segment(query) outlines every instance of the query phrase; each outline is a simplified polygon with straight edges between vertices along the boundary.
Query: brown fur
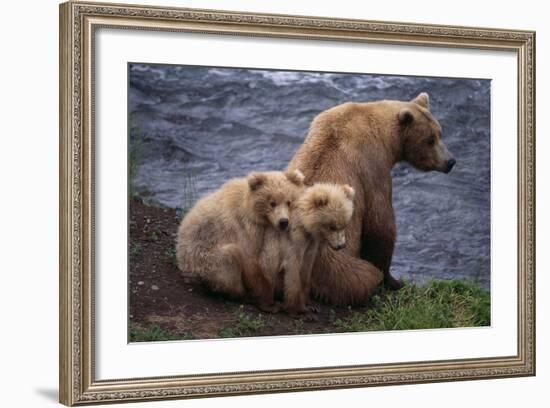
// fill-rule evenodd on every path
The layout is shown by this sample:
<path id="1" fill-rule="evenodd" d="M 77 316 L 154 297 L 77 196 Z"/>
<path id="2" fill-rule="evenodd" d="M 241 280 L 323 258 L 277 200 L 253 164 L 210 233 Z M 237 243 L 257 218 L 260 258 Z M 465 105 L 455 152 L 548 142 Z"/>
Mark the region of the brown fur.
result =
<path id="1" fill-rule="evenodd" d="M 289 233 L 290 242 L 286 252 L 283 265 L 284 271 L 284 308 L 290 315 L 309 314 L 308 306 L 313 266 L 319 250 L 327 245 L 336 250 L 344 249 L 346 243 L 345 230 L 351 219 L 353 211 L 353 201 L 355 193 L 352 187 L 345 185 L 336 185 L 328 183 L 316 183 L 301 194 L 293 208 L 291 215 L 292 223 Z"/>
<path id="2" fill-rule="evenodd" d="M 322 249 L 314 267 L 316 271 L 312 280 L 312 292 L 322 300 L 337 304 L 349 304 L 365 302 L 383 278 L 386 284 L 393 289 L 401 286 L 390 274 L 390 267 L 396 236 L 395 218 L 392 203 L 392 187 L 391 170 L 397 161 L 405 161 L 422 170 L 435 170 L 448 172 L 454 163 L 454 159 L 441 140 L 441 127 L 429 111 L 429 99 L 427 94 L 423 93 L 411 101 L 383 101 L 367 103 L 346 103 L 323 112 L 315 118 L 304 142 L 288 166 L 289 170 L 300 168 L 306 178 L 306 183 L 327 182 L 350 185 L 356 190 L 355 209 L 351 222 L 346 231 L 348 245 L 344 251 L 336 252 L 328 248 Z"/>
<path id="3" fill-rule="evenodd" d="M 183 219 L 178 230 L 176 249 L 178 264 L 181 271 L 198 277 L 213 290 L 237 298 L 250 294 L 263 310 L 272 311 L 274 307 L 273 290 L 273 277 L 264 273 L 258 261 L 259 254 L 263 247 L 266 231 L 280 229 L 282 220 L 288 220 L 291 202 L 303 187 L 303 175 L 296 171 L 283 172 L 252 173 L 246 178 L 230 180 L 217 191 L 200 200 Z"/>

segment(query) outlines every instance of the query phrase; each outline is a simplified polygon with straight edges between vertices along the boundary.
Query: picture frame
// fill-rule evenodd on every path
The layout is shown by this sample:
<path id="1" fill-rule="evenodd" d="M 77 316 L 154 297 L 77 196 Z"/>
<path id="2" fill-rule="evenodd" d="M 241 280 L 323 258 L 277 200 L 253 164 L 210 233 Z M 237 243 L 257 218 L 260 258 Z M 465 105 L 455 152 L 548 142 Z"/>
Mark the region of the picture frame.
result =
<path id="1" fill-rule="evenodd" d="M 68 406 L 95 403 L 139 401 L 356 387 L 527 376 L 535 376 L 535 33 L 530 31 L 371 21 L 145 6 L 80 2 L 71 2 L 60 4 L 60 333 L 59 352 L 60 356 L 60 402 Z M 374 44 L 381 46 L 441 48 L 451 52 L 464 50 L 511 52 L 517 62 L 517 130 L 516 134 L 517 180 L 517 226 L 517 266 L 510 265 L 518 281 L 514 295 L 517 300 L 516 353 L 479 357 L 408 361 L 391 361 L 373 364 L 313 365 L 302 368 L 281 368 L 266 370 L 227 370 L 220 372 L 102 378 L 97 377 L 96 317 L 97 293 L 96 193 L 101 187 L 96 178 L 96 124 L 96 33 L 103 28 L 127 32 L 134 30 L 143 33 L 170 33 L 233 36 L 237 38 L 260 38 L 313 41 L 319 40 L 347 44 Z"/>

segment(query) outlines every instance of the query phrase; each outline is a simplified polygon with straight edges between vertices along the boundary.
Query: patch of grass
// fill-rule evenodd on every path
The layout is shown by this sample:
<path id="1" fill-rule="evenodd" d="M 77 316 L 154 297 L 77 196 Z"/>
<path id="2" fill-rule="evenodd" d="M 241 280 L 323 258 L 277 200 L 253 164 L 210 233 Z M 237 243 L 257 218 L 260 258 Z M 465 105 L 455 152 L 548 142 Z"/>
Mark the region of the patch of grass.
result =
<path id="1" fill-rule="evenodd" d="M 130 328 L 130 342 L 140 342 L 161 341 L 176 340 L 183 338 L 180 336 L 176 336 L 165 330 L 157 326 L 153 326 L 148 328 L 143 328 L 135 326 Z"/>
<path id="2" fill-rule="evenodd" d="M 129 146 L 128 153 L 129 157 L 128 166 L 128 189 L 129 197 L 132 198 L 138 195 L 136 187 L 136 180 L 139 169 L 143 161 L 144 149 L 143 134 L 139 125 L 131 122 L 130 129 Z"/>
<path id="3" fill-rule="evenodd" d="M 178 265 L 176 253 L 176 249 L 174 248 L 167 248 L 165 252 L 166 257 L 167 257 L 172 265 L 173 266 L 177 269 Z"/>
<path id="4" fill-rule="evenodd" d="M 266 322 L 262 314 L 253 315 L 244 311 L 243 305 L 242 305 L 236 315 L 236 321 L 230 326 L 221 329 L 219 333 L 220 337 L 227 338 L 251 336 L 262 330 L 265 326 Z"/>
<path id="5" fill-rule="evenodd" d="M 186 332 L 183 336 L 178 336 L 178 339 L 183 340 L 190 340 L 197 339 L 197 338 L 194 334 L 190 332 Z"/>
<path id="6" fill-rule="evenodd" d="M 294 322 L 294 333 L 297 334 L 306 334 L 305 325 L 303 320 L 301 319 L 296 319 Z"/>
<path id="7" fill-rule="evenodd" d="M 490 294 L 477 283 L 468 281 L 452 280 L 447 281 L 435 280 L 424 286 L 409 284 L 397 292 L 384 292 L 373 296 L 372 300 L 373 306 L 365 312 L 350 312 L 349 316 L 335 320 L 334 325 L 337 330 L 347 332 L 421 329 L 486 326 L 490 325 Z"/>
<path id="8" fill-rule="evenodd" d="M 197 194 L 196 178 L 193 172 L 189 171 L 184 175 L 182 186 L 183 195 L 182 204 L 182 210 L 185 212 L 189 211 L 195 204 L 197 200 Z"/>
<path id="9" fill-rule="evenodd" d="M 329 311 L 328 319 L 329 323 L 333 324 L 335 322 L 336 318 L 336 314 L 335 310 L 331 308 Z"/>
<path id="10" fill-rule="evenodd" d="M 159 233 L 157 230 L 153 229 L 154 230 L 149 231 L 146 237 L 147 240 L 151 242 L 157 242 L 159 239 Z"/>
<path id="11" fill-rule="evenodd" d="M 141 244 L 137 243 L 132 243 L 130 247 L 130 251 L 131 255 L 135 256 L 139 255 L 142 251 L 142 247 Z"/>
<path id="12" fill-rule="evenodd" d="M 181 180 L 181 185 L 182 197 L 180 205 L 177 209 L 177 213 L 178 219 L 182 219 L 192 207 L 196 204 L 198 196 L 198 192 L 196 184 L 196 176 L 194 171 L 186 169 Z"/>

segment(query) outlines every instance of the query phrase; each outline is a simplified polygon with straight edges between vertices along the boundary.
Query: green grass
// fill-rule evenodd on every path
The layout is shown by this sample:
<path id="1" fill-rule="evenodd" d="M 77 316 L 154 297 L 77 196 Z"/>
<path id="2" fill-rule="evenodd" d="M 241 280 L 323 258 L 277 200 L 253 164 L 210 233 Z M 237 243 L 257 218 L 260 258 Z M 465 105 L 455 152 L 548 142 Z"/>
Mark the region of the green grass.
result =
<path id="1" fill-rule="evenodd" d="M 142 248 L 141 244 L 137 243 L 132 243 L 130 247 L 130 251 L 131 255 L 136 256 L 142 253 Z"/>
<path id="2" fill-rule="evenodd" d="M 181 180 L 182 201 L 180 206 L 182 211 L 182 217 L 197 203 L 198 192 L 196 184 L 196 177 L 194 172 L 190 170 L 186 170 Z"/>
<path id="3" fill-rule="evenodd" d="M 175 248 L 169 248 L 165 250 L 165 255 L 169 260 L 173 267 L 178 268 L 178 264 L 176 250 Z"/>
<path id="4" fill-rule="evenodd" d="M 427 329 L 489 326 L 491 322 L 490 311 L 490 293 L 474 281 L 448 280 L 433 280 L 422 286 L 408 283 L 399 291 L 381 290 L 373 296 L 369 306 L 336 310 L 325 304 L 325 325 L 313 327 L 301 319 L 293 320 L 284 314 L 276 315 L 265 314 L 241 305 L 227 317 L 218 320 L 219 325 L 213 337 L 228 338 L 249 337 L 265 335 L 273 335 L 273 331 L 280 327 L 280 334 L 302 334 Z M 150 326 L 132 323 L 130 333 L 130 342 L 137 342 L 179 340 L 196 338 L 191 332 L 177 334 L 157 326 Z"/>
<path id="5" fill-rule="evenodd" d="M 465 327 L 490 326 L 490 293 L 475 282 L 455 280 L 448 281 L 434 280 L 423 286 L 408 284 L 400 290 L 395 292 L 386 292 L 372 296 L 373 306 L 364 312 L 352 312 L 348 317 L 336 319 L 334 323 L 336 330 L 345 332 L 399 330 Z"/>
<path id="6" fill-rule="evenodd" d="M 131 327 L 130 332 L 130 342 L 136 342 L 159 341 L 163 341 L 183 339 L 181 336 L 175 336 L 167 331 L 162 329 L 157 326 L 153 326 L 148 328 L 135 327 Z"/>
<path id="7" fill-rule="evenodd" d="M 244 312 L 242 305 L 236 315 L 236 321 L 230 326 L 221 329 L 219 333 L 220 337 L 225 338 L 239 337 L 252 336 L 256 334 L 264 328 L 266 323 L 263 316 L 260 312 L 256 315 Z"/>
<path id="8" fill-rule="evenodd" d="M 157 242 L 159 239 L 160 232 L 158 229 L 154 229 L 150 231 L 149 231 L 146 236 L 146 240 L 150 242 Z"/>
<path id="9" fill-rule="evenodd" d="M 130 127 L 129 152 L 128 170 L 128 181 L 129 197 L 131 198 L 137 196 L 136 180 L 139 169 L 143 161 L 144 149 L 144 141 L 143 143 L 144 136 L 139 125 L 131 121 Z"/>

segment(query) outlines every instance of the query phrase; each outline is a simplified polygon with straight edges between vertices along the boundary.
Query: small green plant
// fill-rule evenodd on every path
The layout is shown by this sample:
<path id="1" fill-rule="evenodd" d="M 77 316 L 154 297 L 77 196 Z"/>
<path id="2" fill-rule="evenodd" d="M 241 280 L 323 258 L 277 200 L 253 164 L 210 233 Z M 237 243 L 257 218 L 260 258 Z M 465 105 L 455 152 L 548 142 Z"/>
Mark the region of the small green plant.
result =
<path id="1" fill-rule="evenodd" d="M 193 171 L 189 170 L 183 175 L 181 184 L 182 198 L 180 208 L 180 218 L 183 218 L 188 211 L 194 206 L 197 200 L 197 196 L 196 177 Z"/>
<path id="2" fill-rule="evenodd" d="M 160 234 L 158 230 L 156 229 L 152 229 L 152 230 L 148 232 L 146 239 L 151 242 L 156 242 L 159 240 Z"/>
<path id="3" fill-rule="evenodd" d="M 232 326 L 221 329 L 219 333 L 220 337 L 226 338 L 237 337 L 249 336 L 261 330 L 265 327 L 265 321 L 261 313 L 256 316 L 250 314 L 245 312 L 243 306 L 241 305 L 237 313 L 236 320 Z"/>
<path id="4" fill-rule="evenodd" d="M 344 318 L 339 318 L 334 321 L 334 325 L 339 331 L 348 332 L 352 332 L 369 331 L 369 321 L 367 315 L 358 312 L 354 312 L 351 316 Z"/>
<path id="5" fill-rule="evenodd" d="M 295 334 L 304 334 L 305 332 L 305 328 L 304 321 L 301 319 L 297 319 L 295 320 L 294 321 L 294 330 Z"/>
<path id="6" fill-rule="evenodd" d="M 336 318 L 336 314 L 335 310 L 331 308 L 329 311 L 328 320 L 331 324 L 335 322 Z"/>
<path id="7" fill-rule="evenodd" d="M 128 193 L 130 198 L 137 196 L 136 179 L 141 165 L 143 161 L 144 141 L 143 143 L 144 138 L 140 126 L 131 122 L 130 126 L 128 156 Z"/>
<path id="8" fill-rule="evenodd" d="M 169 261 L 170 261 L 171 265 L 177 268 L 178 266 L 177 258 L 176 253 L 176 249 L 174 248 L 169 248 L 165 250 L 165 254 Z"/>
<path id="9" fill-rule="evenodd" d="M 187 332 L 182 336 L 177 337 L 181 340 L 192 340 L 198 338 L 191 332 Z"/>
<path id="10" fill-rule="evenodd" d="M 161 341 L 176 340 L 181 338 L 181 336 L 176 336 L 165 330 L 157 326 L 153 326 L 148 328 L 143 328 L 135 326 L 130 328 L 130 342 L 140 342 L 157 341 Z"/>
<path id="11" fill-rule="evenodd" d="M 141 244 L 137 243 L 132 243 L 130 247 L 130 253 L 132 256 L 136 256 L 142 253 L 142 248 Z"/>

